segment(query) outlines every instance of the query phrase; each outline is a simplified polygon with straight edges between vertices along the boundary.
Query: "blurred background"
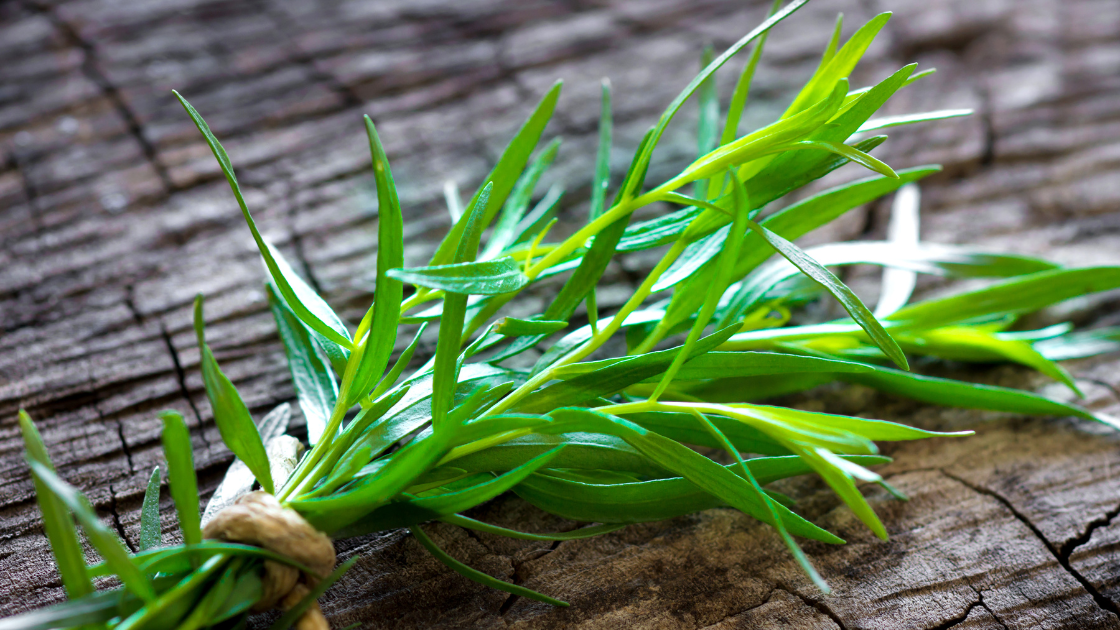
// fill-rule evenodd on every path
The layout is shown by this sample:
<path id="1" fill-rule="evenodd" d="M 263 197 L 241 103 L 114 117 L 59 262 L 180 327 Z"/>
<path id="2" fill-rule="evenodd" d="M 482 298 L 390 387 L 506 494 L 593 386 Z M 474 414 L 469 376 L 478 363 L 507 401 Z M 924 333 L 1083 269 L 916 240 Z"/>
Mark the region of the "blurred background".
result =
<path id="1" fill-rule="evenodd" d="M 0 441 L 0 607 L 11 612 L 60 597 L 40 531 L 14 417 L 20 405 L 36 417 L 62 473 L 111 516 L 125 539 L 138 533 L 138 509 L 147 475 L 161 459 L 155 410 L 176 407 L 191 421 L 203 494 L 212 491 L 230 459 L 205 404 L 189 312 L 195 293 L 206 293 L 209 342 L 256 415 L 294 396 L 265 296 L 258 254 L 217 164 L 170 90 L 189 98 L 226 146 L 261 230 L 353 325 L 369 305 L 376 248 L 377 207 L 361 116 L 368 113 L 379 126 L 405 209 L 406 263 L 423 264 L 451 223 L 443 201 L 445 181 L 453 181 L 468 198 L 537 101 L 558 77 L 565 81 L 557 112 L 544 137 L 563 136 L 559 158 L 536 193 L 563 186 L 558 237 L 584 220 L 597 138 L 600 78 L 613 84 L 615 133 L 612 161 L 616 184 L 643 133 L 699 68 L 704 45 L 721 51 L 764 19 L 770 1 L 716 0 L 376 0 L 135 0 L 13 1 L 0 4 Z M 815 0 L 773 30 L 752 88 L 742 130 L 761 126 L 781 113 L 816 65 L 839 12 L 844 14 L 844 38 L 879 11 L 895 13 L 853 76 L 853 86 L 871 85 L 908 62 L 938 72 L 895 95 L 884 114 L 970 107 L 970 117 L 887 130 L 891 139 L 874 154 L 897 168 L 940 162 L 944 172 L 922 183 L 922 239 L 1042 255 L 1074 266 L 1120 262 L 1120 4 L 1114 0 Z M 687 104 L 658 149 L 647 182 L 658 182 L 695 158 L 696 110 Z M 805 241 L 883 237 L 890 199 L 851 214 Z M 651 261 L 638 254 L 611 266 L 599 295 L 601 310 L 617 305 Z M 717 75 L 724 106 L 746 54 Z M 855 270 L 846 278 L 873 300 L 876 272 Z M 865 176 L 857 166 L 847 166 L 821 185 Z M 456 582 L 465 597 L 489 597 Z"/>

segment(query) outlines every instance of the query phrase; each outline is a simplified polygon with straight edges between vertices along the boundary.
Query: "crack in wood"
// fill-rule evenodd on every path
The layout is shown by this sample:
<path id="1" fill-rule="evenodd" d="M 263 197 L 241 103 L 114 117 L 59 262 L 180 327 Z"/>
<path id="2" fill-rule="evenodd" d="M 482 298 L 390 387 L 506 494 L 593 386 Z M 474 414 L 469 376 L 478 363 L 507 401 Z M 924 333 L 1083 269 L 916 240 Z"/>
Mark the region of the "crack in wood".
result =
<path id="1" fill-rule="evenodd" d="M 170 334 L 165 325 L 161 321 L 160 326 L 161 336 L 172 360 L 180 393 L 184 398 L 192 410 L 197 422 L 198 433 L 201 439 L 209 450 L 211 444 L 205 434 L 204 425 L 201 414 L 189 392 L 186 383 L 186 375 L 181 363 L 178 352 L 175 347 Z"/>
<path id="2" fill-rule="evenodd" d="M 1067 563 L 1073 552 L 1079 547 L 1089 542 L 1093 534 L 1098 528 L 1110 526 L 1112 522 L 1120 513 L 1120 505 L 1117 506 L 1102 516 L 1090 522 L 1082 533 L 1076 537 L 1065 542 L 1060 549 L 1060 553 Z"/>
<path id="3" fill-rule="evenodd" d="M 126 535 L 120 516 L 117 503 L 117 496 L 113 485 L 109 483 L 109 507 L 114 525 L 119 537 L 132 553 L 136 553 L 136 548 Z"/>
<path id="4" fill-rule="evenodd" d="M 163 187 L 164 196 L 176 188 L 166 168 L 159 159 L 155 146 L 145 137 L 142 126 L 138 118 L 128 105 L 117 88 L 97 65 L 97 51 L 93 43 L 83 38 L 75 27 L 60 16 L 53 6 L 39 4 L 35 2 L 25 2 L 27 9 L 43 14 L 71 44 L 82 50 L 84 56 L 81 66 L 83 74 L 98 87 L 124 121 L 132 137 L 138 144 L 146 159 L 155 171 Z"/>
<path id="5" fill-rule="evenodd" d="M 976 493 L 993 498 L 1007 509 L 1013 516 L 1030 530 L 1043 544 L 1062 568 L 1077 581 L 1092 598 L 1098 607 L 1120 619 L 1120 608 L 1108 598 L 1102 595 L 1097 588 L 1076 570 L 1071 565 L 1067 556 L 1063 556 L 1060 550 L 1053 545 L 1033 522 L 1022 513 L 1007 499 L 997 492 L 988 488 L 974 484 L 943 469 L 940 474 L 957 482 Z"/>
<path id="6" fill-rule="evenodd" d="M 837 625 L 840 630 L 847 630 L 847 626 L 837 613 L 830 608 L 823 600 L 817 600 L 809 597 L 796 590 L 780 582 L 776 588 L 787 592 L 795 596 L 805 604 L 813 608 L 830 619 Z"/>

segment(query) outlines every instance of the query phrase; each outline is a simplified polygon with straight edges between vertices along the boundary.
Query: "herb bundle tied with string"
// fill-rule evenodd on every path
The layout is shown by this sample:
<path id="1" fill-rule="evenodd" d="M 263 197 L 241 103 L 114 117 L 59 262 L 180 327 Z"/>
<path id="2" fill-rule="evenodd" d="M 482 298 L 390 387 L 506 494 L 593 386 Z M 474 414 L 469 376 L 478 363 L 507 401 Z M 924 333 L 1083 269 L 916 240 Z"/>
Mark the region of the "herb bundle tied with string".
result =
<path id="1" fill-rule="evenodd" d="M 285 610 L 273 627 L 326 628 L 315 601 L 356 559 L 336 567 L 331 540 L 402 527 L 451 570 L 490 587 L 563 607 L 562 593 L 543 594 L 493 578 L 454 559 L 424 533 L 423 523 L 439 521 L 493 534 L 532 540 L 572 540 L 716 507 L 731 507 L 770 525 L 805 572 L 825 594 L 829 589 L 796 539 L 838 544 L 844 541 L 793 512 L 790 498 L 765 487 L 778 479 L 817 474 L 873 533 L 885 539 L 887 532 L 856 484 L 874 482 L 901 496 L 869 467 L 886 462 L 875 443 L 949 435 L 886 421 L 805 411 L 759 401 L 841 380 L 929 403 L 1017 413 L 1114 420 L 1031 392 L 910 372 L 907 355 L 976 362 L 1013 362 L 1033 368 L 1079 392 L 1059 361 L 1120 349 L 1114 328 L 1075 332 L 1068 323 L 1037 330 L 1013 330 L 1020 316 L 1077 296 L 1120 287 L 1118 267 L 1068 268 L 1044 260 L 918 241 L 918 180 L 938 172 L 935 164 L 896 170 L 869 154 L 887 139 L 877 130 L 968 114 L 957 109 L 875 118 L 889 97 L 930 73 L 908 64 L 870 87 L 852 88 L 847 78 L 890 14 L 877 15 L 841 45 L 839 20 L 818 68 L 777 121 L 741 136 L 739 123 L 769 30 L 806 4 L 775 2 L 768 19 L 704 67 L 647 132 L 611 196 L 612 92 L 604 80 L 598 148 L 585 224 L 564 241 L 548 239 L 560 195 L 554 188 L 531 209 L 538 182 L 558 153 L 558 139 L 536 150 L 560 94 L 559 82 L 546 93 L 467 204 L 449 195 L 454 224 L 425 267 L 404 267 L 403 210 L 387 158 L 372 120 L 365 118 L 378 200 L 376 287 L 370 309 L 355 328 L 343 321 L 260 234 L 238 185 L 230 158 L 197 111 L 176 93 L 219 161 L 267 268 L 267 290 L 309 436 L 310 447 L 290 470 L 277 466 L 242 399 L 205 342 L 202 296 L 194 304 L 204 386 L 222 439 L 260 486 L 202 522 L 188 431 L 179 413 L 165 411 L 163 441 L 182 544 L 163 545 L 158 509 L 160 474 L 155 470 L 142 508 L 140 550 L 132 554 L 100 520 L 87 499 L 59 476 L 29 415 L 19 415 L 41 512 L 69 601 L 0 621 L 0 630 L 63 628 L 240 628 L 253 612 L 275 607 Z M 890 239 L 799 248 L 794 241 L 853 209 L 894 192 Z M 646 181 L 649 163 L 671 120 L 693 98 L 700 106 L 700 156 L 680 173 L 655 186 Z M 462 513 L 509 490 L 548 513 L 590 525 L 552 534 L 527 533 L 475 520 Z M 599 314 L 595 291 L 611 259 L 647 249 L 663 254 L 629 298 L 614 312 Z M 829 268 L 859 264 L 885 267 L 879 304 L 870 310 Z M 554 275 L 567 279 L 543 312 L 517 319 L 502 312 L 526 288 Z M 911 303 L 917 274 L 992 280 L 976 289 Z M 714 81 L 716 70 L 753 44 L 723 117 Z M 852 162 L 864 177 L 787 203 L 791 193 Z M 849 317 L 820 322 L 790 317 L 805 304 L 829 296 L 839 302 Z M 413 354 L 426 328 L 438 329 L 433 358 L 416 368 Z M 644 221 L 630 221 L 635 212 L 657 202 L 677 208 Z M 102 561 L 87 567 L 75 520 Z M 532 349 L 541 353 L 530 369 L 510 367 L 510 360 Z M 616 334 L 625 339 L 625 355 L 603 358 Z M 121 587 L 97 591 L 93 579 L 115 575 Z M 702 453 L 726 451 L 725 465 Z"/>

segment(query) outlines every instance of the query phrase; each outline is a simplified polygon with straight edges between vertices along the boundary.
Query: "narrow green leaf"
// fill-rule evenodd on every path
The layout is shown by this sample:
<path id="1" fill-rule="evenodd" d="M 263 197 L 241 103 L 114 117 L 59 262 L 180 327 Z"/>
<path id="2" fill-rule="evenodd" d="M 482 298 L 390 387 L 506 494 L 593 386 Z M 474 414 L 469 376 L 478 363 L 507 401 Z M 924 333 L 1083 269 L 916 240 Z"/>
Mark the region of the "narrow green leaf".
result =
<path id="1" fill-rule="evenodd" d="M 169 480 L 169 488 L 176 507 L 184 541 L 188 546 L 202 542 L 200 504 L 189 432 L 180 414 L 169 410 L 160 413 L 159 416 L 163 422 L 162 441 L 164 452 L 168 462 Z"/>
<path id="2" fill-rule="evenodd" d="M 143 499 L 141 515 L 139 549 L 142 551 L 162 547 L 162 535 L 159 508 L 160 486 L 160 469 L 157 465 L 153 470 Z"/>
<path id="3" fill-rule="evenodd" d="M 487 260 L 495 258 L 516 242 L 518 227 L 527 210 L 535 188 L 540 178 L 557 156 L 561 142 L 557 137 L 547 145 L 526 169 L 517 182 L 500 213 L 494 228 L 480 259 Z"/>
<path id="4" fill-rule="evenodd" d="M 66 505 L 49 484 L 41 480 L 37 475 L 33 475 L 37 501 L 43 518 L 43 524 L 67 595 L 74 601 L 93 592 L 93 585 L 87 576 L 85 559 L 75 526 Z M 54 471 L 48 452 L 34 423 L 26 411 L 20 409 L 18 415 L 27 458 L 38 463 L 48 470 Z"/>
<path id="5" fill-rule="evenodd" d="M 385 152 L 372 121 L 367 115 L 365 119 L 379 199 L 377 272 L 372 321 L 365 338 L 358 341 L 360 348 L 360 358 L 349 383 L 344 379 L 342 390 L 347 393 L 343 404 L 348 408 L 367 395 L 377 381 L 383 376 L 395 344 L 404 284 L 389 272 L 403 267 L 403 217 L 395 185 Z"/>
<path id="6" fill-rule="evenodd" d="M 215 419 L 223 441 L 232 452 L 248 466 L 264 490 L 272 494 L 274 490 L 266 451 L 258 430 L 234 385 L 221 371 L 209 347 L 204 340 L 203 298 L 200 293 L 195 299 L 194 310 L 194 325 L 199 346 L 202 377 Z"/>
<path id="7" fill-rule="evenodd" d="M 496 260 L 456 263 L 434 266 L 388 270 L 388 276 L 404 282 L 432 289 L 463 295 L 498 295 L 515 292 L 527 285 L 529 281 L 513 258 L 508 256 Z"/>
<path id="8" fill-rule="evenodd" d="M 747 193 L 742 182 L 732 173 L 730 177 L 733 190 L 733 205 L 735 218 L 727 233 L 722 251 L 717 261 L 715 280 L 709 288 L 702 306 L 684 344 L 651 395 L 649 400 L 656 400 L 663 394 L 686 360 L 691 358 L 691 351 L 715 312 L 719 301 L 731 279 L 730 275 L 738 258 L 739 248 L 750 222 L 749 216 L 750 204 Z M 779 527 L 780 532 L 784 534 L 784 530 Z"/>
<path id="9" fill-rule="evenodd" d="M 846 158 L 876 172 L 893 179 L 900 178 L 891 167 L 881 161 L 858 149 L 843 143 L 814 140 L 806 140 L 795 143 L 799 146 L 822 149 Z"/>
<path id="10" fill-rule="evenodd" d="M 993 315 L 1031 312 L 1074 297 L 1120 287 L 1120 267 L 1091 267 L 1075 269 L 1058 269 L 1015 278 L 989 287 L 941 298 L 928 300 L 903 308 L 889 316 L 888 320 L 903 328 L 915 328 L 931 326 L 941 326 Z"/>
<path id="11" fill-rule="evenodd" d="M 408 528 L 420 544 L 441 562 L 460 575 L 486 586 L 538 601 L 561 607 L 568 607 L 567 603 L 518 585 L 508 583 L 483 573 L 456 560 L 436 545 L 418 526 Z"/>
<path id="12" fill-rule="evenodd" d="M 128 550 L 112 530 L 103 524 L 85 496 L 57 476 L 48 465 L 29 458 L 28 462 L 36 479 L 46 486 L 51 492 L 65 504 L 81 524 L 89 541 L 105 560 L 127 589 L 148 603 L 156 598 L 151 582 L 141 572 L 129 556 Z"/>
<path id="13" fill-rule="evenodd" d="M 444 310 L 440 320 L 436 351 L 433 361 L 432 400 L 431 406 L 433 429 L 438 430 L 444 427 L 448 414 L 451 410 L 460 367 L 458 359 L 461 347 L 467 300 L 466 293 L 449 291 L 444 300 Z M 477 203 L 469 208 L 470 215 L 465 218 L 466 222 L 452 262 L 452 266 L 471 265 L 476 257 L 493 184 L 486 184 Z M 515 266 L 512 272 L 527 280 L 510 258 L 505 258 L 506 263 Z M 493 264 L 485 262 L 480 264 Z"/>
<path id="14" fill-rule="evenodd" d="M 409 345 L 404 349 L 394 364 L 363 403 L 363 407 L 367 407 L 389 390 L 397 381 L 404 370 L 409 364 L 419 344 L 421 336 L 427 328 L 427 323 L 422 323 L 418 329 Z"/>
<path id="15" fill-rule="evenodd" d="M 463 215 L 443 240 L 430 262 L 430 266 L 438 266 L 452 262 L 470 218 L 478 205 L 485 206 L 485 213 L 479 217 L 480 232 L 490 224 L 516 183 L 554 110 L 563 83 L 558 80 L 540 101 L 534 111 L 505 149 L 494 168 L 484 180 L 487 185 L 479 189 L 468 203 Z M 492 185 L 491 190 L 486 192 L 487 198 L 484 203 L 481 197 L 485 188 Z"/>
<path id="16" fill-rule="evenodd" d="M 818 101 L 830 90 L 836 81 L 848 77 L 878 33 L 891 17 L 891 13 L 887 12 L 878 15 L 863 26 L 833 55 L 826 54 L 827 60 L 801 91 L 786 111 L 783 117 L 792 116 Z"/>
<path id="17" fill-rule="evenodd" d="M 313 446 L 321 439 L 338 397 L 338 385 L 330 371 L 328 359 L 322 355 L 319 345 L 315 343 L 309 331 L 280 298 L 270 284 L 267 288 L 270 304 L 285 351 L 290 371 L 300 407 L 306 422 L 309 444 Z"/>
<path id="18" fill-rule="evenodd" d="M 828 270 L 803 252 L 800 248 L 763 226 L 748 220 L 751 229 L 759 234 L 785 258 L 809 277 L 827 289 L 841 304 L 851 316 L 866 332 L 873 342 L 883 350 L 891 360 L 905 370 L 909 368 L 904 354 L 895 341 L 886 331 L 881 324 L 853 292 Z"/>
<path id="19" fill-rule="evenodd" d="M 347 349 L 352 349 L 353 345 L 348 336 L 345 327 L 326 303 L 294 273 L 284 260 L 262 237 L 248 209 L 228 155 L 203 118 L 178 92 L 172 91 L 196 125 L 211 149 L 229 183 L 273 281 L 293 312 L 310 327 L 331 341 Z"/>
<path id="20" fill-rule="evenodd" d="M 513 337 L 550 334 L 568 327 L 568 322 L 560 321 L 536 319 L 528 320 L 511 317 L 505 317 L 495 327 L 495 332 L 508 337 Z"/>
<path id="21" fill-rule="evenodd" d="M 868 132 L 896 126 L 968 116 L 974 112 L 969 109 L 949 109 L 921 113 L 892 116 L 886 116 L 869 120 L 858 128 L 856 132 Z"/>
<path id="22" fill-rule="evenodd" d="M 601 110 L 599 126 L 599 139 L 594 176 L 592 180 L 591 194 L 589 210 L 589 219 L 593 220 L 597 218 L 604 212 L 606 195 L 610 177 L 610 162 L 612 143 L 613 123 L 611 99 L 611 85 L 608 79 L 604 78 L 601 83 Z"/>

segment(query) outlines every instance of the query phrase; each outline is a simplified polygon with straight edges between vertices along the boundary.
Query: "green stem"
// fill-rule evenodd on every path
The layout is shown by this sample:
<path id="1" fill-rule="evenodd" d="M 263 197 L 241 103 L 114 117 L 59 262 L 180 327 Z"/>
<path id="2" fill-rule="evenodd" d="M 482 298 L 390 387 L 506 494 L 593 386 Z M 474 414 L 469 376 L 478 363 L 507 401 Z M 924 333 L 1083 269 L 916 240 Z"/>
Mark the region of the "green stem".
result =
<path id="1" fill-rule="evenodd" d="M 624 305 L 598 333 L 593 335 L 590 339 L 571 351 L 547 369 L 539 373 L 488 410 L 483 416 L 490 416 L 503 413 L 511 408 L 518 402 L 541 385 L 551 380 L 556 369 L 583 359 L 601 346 L 621 327 L 628 315 L 638 308 L 650 294 L 655 283 L 684 250 L 686 246 L 682 241 L 677 241 L 658 263 L 631 297 Z"/>

